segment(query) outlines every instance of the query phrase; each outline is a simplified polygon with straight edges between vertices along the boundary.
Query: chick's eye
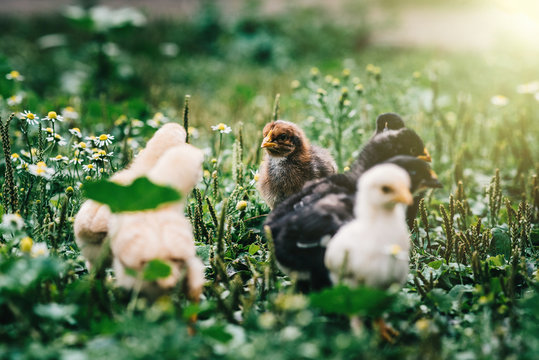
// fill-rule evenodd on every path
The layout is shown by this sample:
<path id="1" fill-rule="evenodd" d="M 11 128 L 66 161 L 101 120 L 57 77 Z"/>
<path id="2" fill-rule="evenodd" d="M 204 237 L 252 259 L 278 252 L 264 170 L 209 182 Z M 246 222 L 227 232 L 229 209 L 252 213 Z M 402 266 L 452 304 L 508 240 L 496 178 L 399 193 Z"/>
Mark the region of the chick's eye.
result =
<path id="1" fill-rule="evenodd" d="M 382 188 L 382 192 L 385 194 L 388 194 L 393 192 L 393 189 L 391 187 L 387 186 L 383 186 Z"/>
<path id="2" fill-rule="evenodd" d="M 285 140 L 287 139 L 287 135 L 285 134 L 281 134 L 276 138 L 276 140 L 280 140 L 283 141 L 281 140 Z"/>

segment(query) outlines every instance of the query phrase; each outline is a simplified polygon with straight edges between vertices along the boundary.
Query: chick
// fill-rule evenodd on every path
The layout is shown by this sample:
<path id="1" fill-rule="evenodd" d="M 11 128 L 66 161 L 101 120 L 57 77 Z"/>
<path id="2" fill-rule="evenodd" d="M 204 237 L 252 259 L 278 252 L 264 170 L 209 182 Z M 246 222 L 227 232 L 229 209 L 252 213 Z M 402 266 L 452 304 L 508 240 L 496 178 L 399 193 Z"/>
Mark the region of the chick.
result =
<path id="1" fill-rule="evenodd" d="M 414 200 L 410 191 L 411 179 L 405 170 L 393 164 L 383 164 L 374 167 L 366 172 L 359 180 L 356 202 L 354 209 L 355 219 L 341 227 L 329 242 L 325 255 L 325 264 L 329 270 L 332 283 L 342 283 L 353 288 L 365 285 L 385 290 L 395 284 L 401 287 L 406 281 L 409 270 L 408 260 L 409 256 L 410 241 L 408 229 L 405 219 L 405 205 L 411 205 Z M 397 332 L 385 324 L 380 317 L 375 321 L 383 338 L 391 342 Z M 353 317 L 351 323 L 352 329 L 357 330 L 360 325 L 359 317 Z"/>
<path id="2" fill-rule="evenodd" d="M 398 114 L 394 113 L 383 113 L 377 117 L 376 124 L 376 128 L 375 135 L 383 133 L 384 131 L 393 130 L 398 130 L 405 127 L 404 121 Z"/>
<path id="3" fill-rule="evenodd" d="M 271 209 L 291 195 L 301 190 L 304 184 L 308 181 L 324 177 L 335 173 L 337 168 L 335 162 L 327 150 L 310 144 L 303 131 L 296 125 L 290 122 L 280 120 L 266 124 L 263 131 L 264 138 L 261 146 L 266 152 L 260 171 L 260 176 L 258 188 L 261 195 Z"/>
<path id="4" fill-rule="evenodd" d="M 104 241 L 108 233 L 109 221 L 111 214 L 108 206 L 96 202 L 91 200 L 87 200 L 83 204 L 75 217 L 74 226 L 75 240 L 82 254 L 88 261 L 88 269 L 98 260 L 98 257 L 101 252 Z M 127 185 L 137 178 L 142 176 L 152 168 L 165 151 L 172 147 L 180 145 L 185 143 L 186 133 L 183 127 L 175 123 L 168 123 L 161 127 L 148 142 L 146 146 L 132 162 L 128 168 L 118 172 L 111 177 L 111 181 L 121 184 Z"/>
<path id="5" fill-rule="evenodd" d="M 140 272 L 150 260 L 158 259 L 170 265 L 172 271 L 170 276 L 151 282 L 146 281 L 142 283 L 142 291 L 150 297 L 156 297 L 176 286 L 184 276 L 186 280 L 187 292 L 190 299 L 198 301 L 204 282 L 204 267 L 202 263 L 196 256 L 194 241 L 190 222 L 184 216 L 184 200 L 168 204 L 164 204 L 155 210 L 114 214 L 109 223 L 109 232 L 113 261 L 117 284 L 126 288 L 135 288 L 138 279 L 126 273 L 126 268 Z M 188 194 L 201 178 L 203 155 L 201 151 L 190 145 L 184 144 L 170 149 L 163 154 L 147 175 L 150 180 L 157 184 L 171 186 L 183 194 Z"/>
<path id="6" fill-rule="evenodd" d="M 363 284 L 373 287 L 384 289 L 395 283 L 401 285 L 405 282 L 408 272 L 408 253 L 410 245 L 409 234 L 405 218 L 405 205 L 411 205 L 414 200 L 410 191 L 411 180 L 407 172 L 403 169 L 393 164 L 381 164 L 370 169 L 359 179 L 358 188 L 354 210 L 355 219 L 341 227 L 329 242 L 325 255 L 325 264 L 329 270 L 332 283 L 342 282 L 351 287 L 356 287 Z"/>
<path id="7" fill-rule="evenodd" d="M 287 273 L 296 273 L 300 281 L 298 284 L 302 291 L 317 290 L 331 284 L 323 261 L 325 250 L 324 242 L 336 233 L 342 225 L 353 219 L 353 210 L 355 199 L 357 180 L 366 170 L 379 163 L 389 161 L 404 168 L 412 174 L 412 192 L 423 186 L 440 187 L 439 182 L 427 163 L 417 157 L 424 155 L 424 144 L 414 131 L 409 129 L 402 129 L 397 131 L 391 130 L 372 138 L 364 147 L 359 156 L 353 169 L 345 174 L 338 174 L 307 184 L 301 191 L 282 202 L 269 215 L 265 224 L 269 226 L 275 243 L 276 258 L 281 268 Z"/>

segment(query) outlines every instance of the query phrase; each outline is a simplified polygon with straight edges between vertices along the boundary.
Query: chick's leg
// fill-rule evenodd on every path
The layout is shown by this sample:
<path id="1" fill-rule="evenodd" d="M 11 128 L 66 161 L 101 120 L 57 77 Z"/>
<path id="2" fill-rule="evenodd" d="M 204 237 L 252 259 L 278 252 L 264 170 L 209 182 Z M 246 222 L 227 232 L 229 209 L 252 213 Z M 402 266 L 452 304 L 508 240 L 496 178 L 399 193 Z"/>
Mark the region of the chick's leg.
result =
<path id="1" fill-rule="evenodd" d="M 374 322 L 377 327 L 380 334 L 382 338 L 386 341 L 390 343 L 394 343 L 395 339 L 399 334 L 399 332 L 387 324 L 385 322 L 382 318 L 377 318 Z"/>

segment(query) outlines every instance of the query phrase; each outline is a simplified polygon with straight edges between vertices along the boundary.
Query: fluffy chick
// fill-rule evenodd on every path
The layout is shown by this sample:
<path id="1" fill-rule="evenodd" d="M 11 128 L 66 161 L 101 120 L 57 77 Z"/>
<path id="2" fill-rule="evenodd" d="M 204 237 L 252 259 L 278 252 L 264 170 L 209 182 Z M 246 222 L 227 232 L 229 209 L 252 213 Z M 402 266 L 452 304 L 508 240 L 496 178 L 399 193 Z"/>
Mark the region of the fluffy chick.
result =
<path id="1" fill-rule="evenodd" d="M 138 279 L 125 273 L 127 268 L 137 271 L 141 271 L 149 260 L 158 259 L 170 265 L 172 270 L 171 275 L 153 282 L 143 282 L 142 291 L 150 297 L 155 297 L 172 288 L 185 276 L 188 296 L 194 300 L 198 300 L 204 283 L 204 267 L 202 263 L 196 256 L 194 241 L 190 222 L 184 217 L 184 200 L 170 204 L 164 204 L 156 210 L 137 212 L 114 214 L 109 224 L 109 233 L 113 258 L 113 267 L 115 271 L 117 284 L 126 288 L 134 288 Z M 150 180 L 157 184 L 170 186 L 187 195 L 201 178 L 203 155 L 201 151 L 190 145 L 186 144 L 169 149 L 164 153 L 147 175 Z"/>
<path id="2" fill-rule="evenodd" d="M 75 240 L 82 254 L 88 261 L 89 269 L 96 262 L 100 253 L 105 239 L 108 233 L 109 221 L 111 214 L 108 206 L 96 202 L 91 200 L 87 200 L 83 204 L 75 217 L 74 226 Z M 166 150 L 185 143 L 186 133 L 183 127 L 175 123 L 169 123 L 162 126 L 153 136 L 148 142 L 145 148 L 135 157 L 130 166 L 123 170 L 118 172 L 111 177 L 111 181 L 124 185 L 128 185 L 137 178 L 142 176 L 148 172 L 156 163 Z"/>
<path id="3" fill-rule="evenodd" d="M 398 130 L 405 127 L 404 121 L 398 114 L 394 113 L 383 113 L 377 117 L 376 124 L 376 128 L 375 135 L 383 133 L 384 131 L 393 130 Z"/>
<path id="4" fill-rule="evenodd" d="M 275 245 L 276 258 L 283 272 L 298 274 L 298 285 L 302 291 L 317 290 L 331 284 L 323 261 L 325 252 L 324 240 L 334 235 L 342 225 L 353 219 L 353 211 L 357 180 L 368 168 L 388 160 L 414 173 L 413 192 L 422 185 L 438 188 L 439 184 L 428 163 L 418 158 L 425 156 L 424 143 L 412 129 L 388 130 L 372 138 L 363 148 L 352 170 L 344 174 L 333 175 L 306 185 L 301 191 L 282 202 L 270 213 L 265 223 L 270 228 Z"/>
<path id="5" fill-rule="evenodd" d="M 410 245 L 409 234 L 405 218 L 405 205 L 412 205 L 413 199 L 410 189 L 411 182 L 410 178 L 405 170 L 393 164 L 384 164 L 373 167 L 359 179 L 356 203 L 354 210 L 356 219 L 343 226 L 329 242 L 325 255 L 325 263 L 330 272 L 330 276 L 333 283 L 341 282 L 352 287 L 356 287 L 362 284 L 384 289 L 395 283 L 401 285 L 405 282 L 408 272 L 408 254 Z"/>
<path id="6" fill-rule="evenodd" d="M 304 184 L 308 181 L 324 177 L 336 173 L 336 163 L 327 150 L 310 144 L 303 131 L 296 125 L 290 122 L 280 120 L 266 124 L 263 130 L 264 139 L 261 146 L 266 152 L 260 171 L 260 176 L 258 188 L 262 197 L 271 209 L 291 195 L 300 191 Z"/>

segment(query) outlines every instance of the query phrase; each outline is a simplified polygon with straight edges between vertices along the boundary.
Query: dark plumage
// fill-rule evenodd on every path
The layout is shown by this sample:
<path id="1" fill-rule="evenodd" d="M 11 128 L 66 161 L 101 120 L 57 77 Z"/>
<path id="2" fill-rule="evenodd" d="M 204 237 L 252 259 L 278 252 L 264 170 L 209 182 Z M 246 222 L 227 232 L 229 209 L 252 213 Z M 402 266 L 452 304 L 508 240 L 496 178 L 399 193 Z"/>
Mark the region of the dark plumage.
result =
<path id="1" fill-rule="evenodd" d="M 261 146 L 267 151 L 260 169 L 259 190 L 266 203 L 272 208 L 291 195 L 299 192 L 307 181 L 323 178 L 336 172 L 336 164 L 327 150 L 310 144 L 303 131 L 296 124 L 279 120 L 267 124 L 263 130 L 264 139 Z"/>
<path id="2" fill-rule="evenodd" d="M 324 179 L 307 184 L 301 191 L 284 201 L 269 214 L 265 224 L 270 227 L 275 244 L 276 258 L 283 269 L 287 272 L 294 271 L 298 273 L 298 280 L 305 280 L 299 284 L 306 290 L 310 287 L 315 290 L 330 285 L 327 269 L 324 265 L 325 243 L 336 233 L 341 226 L 354 218 L 353 210 L 355 200 L 357 179 L 367 170 L 378 163 L 388 162 L 401 166 L 408 172 L 412 181 L 412 192 L 424 186 L 440 186 L 427 163 L 416 157 L 424 155 L 424 145 L 418 135 L 411 129 L 386 131 L 373 137 L 364 147 L 351 171 L 345 174 L 332 175 Z"/>
<path id="3" fill-rule="evenodd" d="M 378 116 L 376 122 L 376 128 L 375 135 L 383 132 L 389 130 L 398 130 L 405 127 L 404 121 L 398 114 L 394 113 L 385 113 Z"/>

